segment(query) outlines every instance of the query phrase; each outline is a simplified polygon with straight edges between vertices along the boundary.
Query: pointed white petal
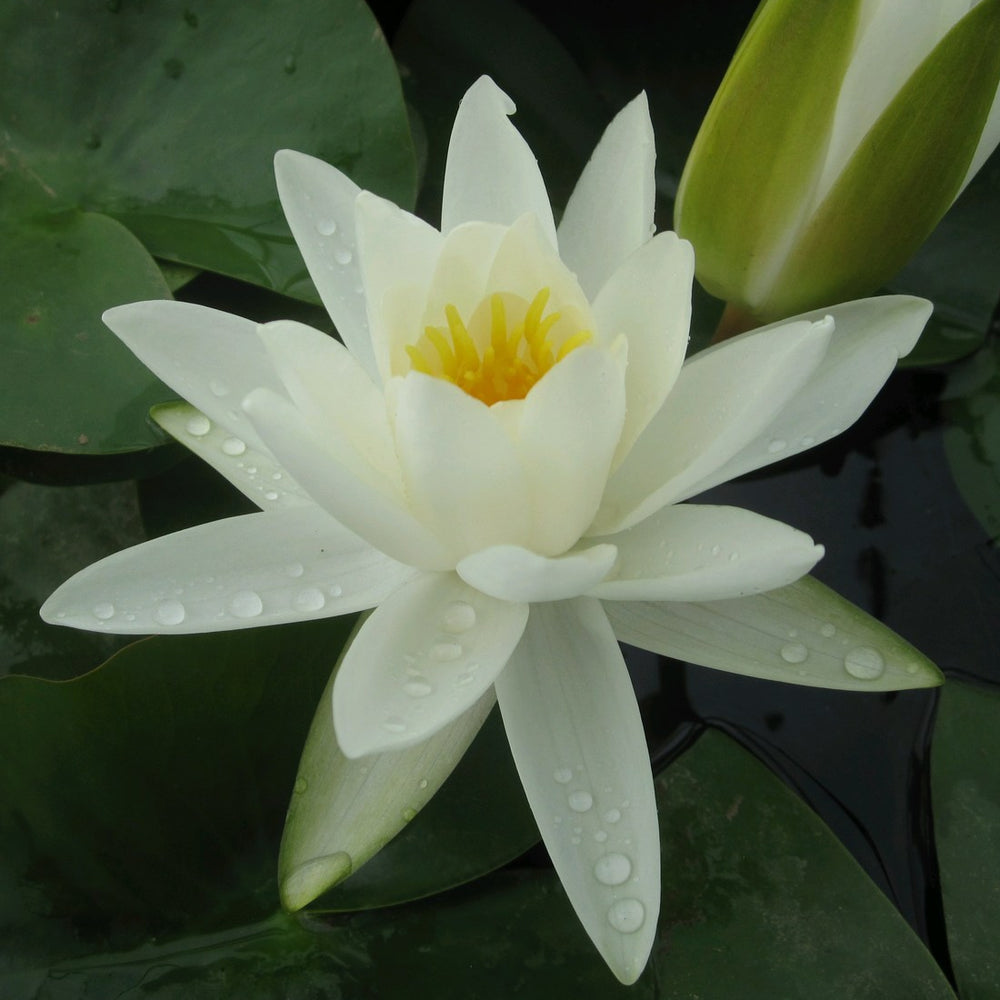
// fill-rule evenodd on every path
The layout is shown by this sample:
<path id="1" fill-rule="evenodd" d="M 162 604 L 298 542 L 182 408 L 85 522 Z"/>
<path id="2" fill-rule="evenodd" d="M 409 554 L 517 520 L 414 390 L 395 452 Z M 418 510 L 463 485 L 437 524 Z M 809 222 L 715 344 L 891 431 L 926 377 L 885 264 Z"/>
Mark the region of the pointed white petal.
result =
<path id="1" fill-rule="evenodd" d="M 701 352 L 685 364 L 670 394 L 610 479 L 601 508 L 590 534 L 609 534 L 634 525 L 662 507 L 692 494 L 691 485 L 705 479 L 758 436 L 789 400 L 794 397 L 822 361 L 833 331 L 833 321 L 791 323 L 765 331 L 753 331 Z"/>
<path id="2" fill-rule="evenodd" d="M 652 234 L 655 196 L 655 145 L 646 96 L 642 93 L 619 112 L 607 128 L 585 168 L 567 204 L 558 229 L 560 254 L 570 269 L 576 273 L 586 294 L 593 299 L 605 282 L 630 254 L 648 240 Z"/>
<path id="3" fill-rule="evenodd" d="M 343 445 L 341 457 L 362 478 L 389 494 L 401 492 L 401 480 L 385 406 L 384 394 L 350 352 L 335 339 L 295 321 L 278 321 L 261 326 L 259 333 L 288 396 L 318 436 Z"/>
<path id="4" fill-rule="evenodd" d="M 247 515 L 200 525 L 120 551 L 82 570 L 54 592 L 40 611 L 45 621 L 96 631 L 130 634 L 211 632 L 321 618 L 365 609 L 379 603 L 415 572 L 373 549 L 315 506 Z"/>
<path id="5" fill-rule="evenodd" d="M 666 656 L 738 674 L 811 686 L 845 690 L 884 691 L 934 686 L 943 682 L 943 676 L 926 657 L 882 624 L 809 576 L 789 586 L 750 597 L 704 603 L 646 603 L 608 602 L 604 607 L 619 640 Z"/>
<path id="6" fill-rule="evenodd" d="M 355 760 L 345 757 L 337 744 L 330 707 L 336 671 L 322 695 L 304 748 L 282 838 L 279 860 L 279 879 L 282 905 L 291 912 L 302 908 L 355 871 L 391 839 L 425 806 L 460 760 L 487 717 L 495 699 L 491 688 L 476 704 L 418 746 Z"/>
<path id="7" fill-rule="evenodd" d="M 522 634 L 528 617 L 528 605 L 494 600 L 466 585 L 454 574 L 423 574 L 387 598 L 368 618 L 344 655 L 333 689 L 333 722 L 342 752 L 351 758 L 413 746 L 429 737 L 480 701 L 503 669 Z"/>
<path id="8" fill-rule="evenodd" d="M 247 446 L 243 440 L 232 435 L 192 406 L 185 403 L 169 403 L 153 407 L 150 414 L 156 423 L 196 455 L 210 465 L 264 511 L 315 505 L 291 475 L 280 465 L 269 451 L 261 451 Z"/>
<path id="9" fill-rule="evenodd" d="M 759 432 L 725 462 L 686 486 L 679 499 L 696 495 L 710 487 L 799 452 L 839 434 L 855 422 L 894 370 L 898 358 L 907 355 L 916 343 L 933 308 L 930 302 L 919 298 L 889 295 L 844 303 L 767 326 L 753 333 L 764 333 L 791 321 L 818 321 L 825 316 L 833 316 L 835 327 L 826 356 L 808 379 Z"/>
<path id="10" fill-rule="evenodd" d="M 619 557 L 614 577 L 594 587 L 591 594 L 602 599 L 636 601 L 712 601 L 749 595 L 785 586 L 805 575 L 823 555 L 823 547 L 814 544 L 808 535 L 782 523 L 739 508 L 716 506 L 669 505 L 628 530 L 603 539 L 616 545 Z"/>
<path id="11" fill-rule="evenodd" d="M 634 982 L 645 966 L 655 934 L 660 899 L 660 846 L 653 784 L 642 724 L 628 673 L 613 633 L 598 601 L 584 597 L 576 601 L 532 606 L 528 629 L 496 684 L 497 696 L 517 769 L 550 857 L 580 921 L 614 974 L 624 983 Z"/>
<path id="12" fill-rule="evenodd" d="M 103 314 L 103 321 L 142 362 L 182 397 L 215 422 L 253 448 L 262 450 L 264 446 L 239 406 L 244 396 L 256 387 L 265 387 L 277 392 L 283 391 L 265 351 L 256 335 L 257 323 L 224 312 L 197 305 L 169 300 L 155 300 L 114 307 Z"/>
<path id="13" fill-rule="evenodd" d="M 477 589 L 502 600 L 532 602 L 561 600 L 590 592 L 612 570 L 616 557 L 615 545 L 602 544 L 555 558 L 546 558 L 523 548 L 509 545 L 485 549 L 461 560 L 455 568 L 461 578 Z"/>
<path id="14" fill-rule="evenodd" d="M 336 168 L 316 158 L 290 150 L 281 150 L 275 156 L 274 164 L 277 188 L 285 215 L 316 288 L 344 343 L 375 380 L 378 376 L 367 325 L 366 303 L 358 267 L 355 225 L 355 200 L 361 189 Z"/>
<path id="15" fill-rule="evenodd" d="M 448 381 L 414 372 L 403 378 L 394 378 L 387 387 L 398 455 L 409 506 L 414 515 L 446 541 L 456 560 L 466 553 L 506 542 L 523 542 L 529 537 L 531 503 L 526 498 L 527 486 L 516 446 L 487 406 Z"/>
<path id="16" fill-rule="evenodd" d="M 440 233 L 422 220 L 369 192 L 361 192 L 356 202 L 356 228 L 362 278 L 368 305 L 368 318 L 373 351 L 383 380 L 388 379 L 392 371 L 393 326 L 403 324 L 406 342 L 413 343 L 422 332 L 419 313 L 406 318 L 384 312 L 386 294 L 401 284 L 425 289 L 430 285 L 444 241 Z M 414 297 L 417 304 L 421 297 Z"/>
<path id="17" fill-rule="evenodd" d="M 386 493 L 357 474 L 357 464 L 347 451 L 348 443 L 336 441 L 329 436 L 319 436 L 296 408 L 282 396 L 261 389 L 247 397 L 243 405 L 259 433 L 282 464 L 293 476 L 314 502 L 328 510 L 337 520 L 381 550 L 408 564 L 426 569 L 448 569 L 454 562 L 434 535 L 411 514 L 400 497 Z"/>
<path id="18" fill-rule="evenodd" d="M 531 547 L 542 554 L 556 555 L 574 545 L 591 523 L 600 504 L 626 412 L 624 361 L 621 351 L 583 346 L 570 353 L 538 382 L 523 401 L 518 426 L 517 449 L 526 474 L 527 490 L 519 502 L 532 513 Z"/>
<path id="19" fill-rule="evenodd" d="M 442 212 L 442 231 L 446 234 L 460 224 L 471 221 L 493 222 L 508 226 L 525 213 L 534 213 L 552 245 L 556 247 L 556 234 L 549 201 L 537 163 L 529 147 L 508 119 L 515 110 L 514 103 L 487 77 L 481 77 L 466 93 L 458 110 L 450 141 L 444 182 Z"/>
<path id="20" fill-rule="evenodd" d="M 644 244 L 623 262 L 601 289 L 592 307 L 601 340 L 607 342 L 622 334 L 628 340 L 628 366 L 626 374 L 627 415 L 616 453 L 616 463 L 620 461 L 663 403 L 674 384 L 682 366 L 687 347 L 691 314 L 691 290 L 694 273 L 694 258 L 691 244 L 666 231 Z"/>

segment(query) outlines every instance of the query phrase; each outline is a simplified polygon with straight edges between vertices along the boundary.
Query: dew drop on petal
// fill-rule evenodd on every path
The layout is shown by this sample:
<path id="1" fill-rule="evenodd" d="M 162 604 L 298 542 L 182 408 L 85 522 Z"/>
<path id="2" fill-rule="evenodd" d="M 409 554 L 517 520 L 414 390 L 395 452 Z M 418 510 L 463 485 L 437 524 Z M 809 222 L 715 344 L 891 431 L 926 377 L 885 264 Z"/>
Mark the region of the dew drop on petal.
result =
<path id="1" fill-rule="evenodd" d="M 431 647 L 430 654 L 431 658 L 439 662 L 450 662 L 456 660 L 462 655 L 463 649 L 461 645 L 457 643 L 438 643 Z"/>
<path id="2" fill-rule="evenodd" d="M 556 782 L 560 784 L 567 784 L 573 779 L 573 773 L 572 769 L 564 767 L 558 769 L 553 772 L 553 777 Z"/>
<path id="3" fill-rule="evenodd" d="M 353 256 L 352 252 L 346 248 L 342 247 L 334 251 L 333 255 L 336 262 L 341 265 L 345 266 L 351 263 Z"/>
<path id="4" fill-rule="evenodd" d="M 433 687 L 425 680 L 415 680 L 404 683 L 403 688 L 404 692 L 409 696 L 413 698 L 421 698 L 430 695 L 433 691 Z"/>
<path id="5" fill-rule="evenodd" d="M 593 799 L 591 794 L 584 790 L 578 790 L 571 793 L 568 797 L 568 803 L 570 808 L 576 812 L 585 812 L 591 809 L 593 805 Z"/>
<path id="6" fill-rule="evenodd" d="M 304 572 L 304 566 L 300 563 L 296 562 L 288 564 L 285 568 L 285 573 L 289 576 L 295 578 L 302 576 Z"/>
<path id="7" fill-rule="evenodd" d="M 388 716 L 383 722 L 381 727 L 388 732 L 398 734 L 406 731 L 407 725 L 405 721 L 399 716 Z"/>
<path id="8" fill-rule="evenodd" d="M 607 841 L 608 835 L 606 831 L 602 830 L 597 830 L 593 835 L 595 841 L 599 843 L 603 843 Z"/>
<path id="9" fill-rule="evenodd" d="M 227 455 L 235 457 L 243 454 L 246 450 L 246 445 L 241 439 L 234 437 L 228 437 L 223 442 L 221 446 L 222 451 Z"/>
<path id="10" fill-rule="evenodd" d="M 229 386 L 221 380 L 217 379 L 212 379 L 209 383 L 210 392 L 217 397 L 223 397 L 229 393 Z"/>
<path id="11" fill-rule="evenodd" d="M 774 438 L 769 443 L 767 447 L 768 452 L 772 454 L 776 454 L 786 449 L 787 443 L 784 439 L 778 438 Z"/>
<path id="12" fill-rule="evenodd" d="M 279 495 L 276 491 L 272 490 L 268 490 L 264 492 L 264 498 L 270 501 L 274 501 L 278 499 Z"/>
<path id="13" fill-rule="evenodd" d="M 426 789 L 428 785 L 427 779 L 421 779 L 418 784 L 419 789 Z"/>
<path id="14" fill-rule="evenodd" d="M 319 589 L 313 587 L 309 587 L 297 592 L 294 596 L 292 601 L 293 607 L 297 610 L 305 612 L 314 612 L 323 608 L 327 600 Z"/>
<path id="15" fill-rule="evenodd" d="M 856 647 L 845 654 L 844 665 L 846 672 L 854 678 L 862 680 L 875 680 L 881 676 L 885 666 L 884 659 L 878 651 L 870 647 Z"/>
<path id="16" fill-rule="evenodd" d="M 197 414 L 189 419 L 186 424 L 186 429 L 187 433 L 195 437 L 201 437 L 209 433 L 211 429 L 211 423 L 208 418 L 201 414 Z"/>
<path id="17" fill-rule="evenodd" d="M 186 616 L 186 611 L 182 603 L 176 600 L 166 600 L 160 602 L 156 607 L 153 614 L 155 620 L 159 623 L 165 625 L 178 625 L 182 623 Z"/>
<path id="18" fill-rule="evenodd" d="M 594 869 L 595 878 L 602 884 L 610 886 L 621 885 L 631 876 L 632 866 L 630 859 L 621 853 L 609 853 L 600 857 L 595 864 Z"/>
<path id="19" fill-rule="evenodd" d="M 781 647 L 780 654 L 784 661 L 791 664 L 803 663 L 808 658 L 808 650 L 806 646 L 799 642 L 790 642 Z"/>
<path id="20" fill-rule="evenodd" d="M 335 584 L 329 588 L 329 593 L 331 597 L 338 598 L 343 595 L 343 588 L 339 585 Z"/>
<path id="21" fill-rule="evenodd" d="M 831 623 L 824 623 L 819 630 L 821 635 L 828 638 L 834 636 L 836 632 L 835 626 Z"/>
<path id="22" fill-rule="evenodd" d="M 94 617 L 102 621 L 106 621 L 113 617 L 115 612 L 114 605 L 110 602 L 100 602 L 94 606 L 93 611 Z"/>
<path id="23" fill-rule="evenodd" d="M 302 794 L 307 790 L 308 784 L 307 780 L 299 776 L 295 781 L 293 788 L 294 794 Z"/>
<path id="24" fill-rule="evenodd" d="M 604 813 L 604 820 L 609 823 L 613 824 L 619 822 L 621 818 L 621 813 L 617 808 L 613 808 Z"/>
<path id="25" fill-rule="evenodd" d="M 466 632 L 476 624 L 476 611 L 469 603 L 461 601 L 452 603 L 446 610 L 443 617 L 442 626 L 445 631 L 452 633 L 459 633 Z"/>
<path id="26" fill-rule="evenodd" d="M 621 933 L 634 933 L 642 927 L 645 919 L 645 908 L 639 900 L 634 898 L 627 898 L 616 901 L 608 910 L 608 921 L 612 928 Z"/>
<path id="27" fill-rule="evenodd" d="M 408 807 L 402 811 L 402 817 L 404 821 L 408 823 L 414 819 L 416 815 L 416 810 Z"/>
<path id="28" fill-rule="evenodd" d="M 332 236 L 337 230 L 337 226 L 336 221 L 331 218 L 322 218 L 316 221 L 316 228 L 318 233 L 323 236 Z"/>
<path id="29" fill-rule="evenodd" d="M 259 595 L 253 591 L 247 590 L 236 593 L 231 599 L 228 606 L 230 613 L 238 618 L 247 619 L 260 615 L 263 609 L 263 604 Z"/>

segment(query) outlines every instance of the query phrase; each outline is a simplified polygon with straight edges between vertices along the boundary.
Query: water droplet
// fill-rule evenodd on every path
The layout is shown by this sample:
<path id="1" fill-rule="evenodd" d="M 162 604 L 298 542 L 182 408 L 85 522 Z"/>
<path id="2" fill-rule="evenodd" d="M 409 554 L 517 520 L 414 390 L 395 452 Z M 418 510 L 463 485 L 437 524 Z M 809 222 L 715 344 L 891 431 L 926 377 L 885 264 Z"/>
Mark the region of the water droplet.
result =
<path id="1" fill-rule="evenodd" d="M 404 683 L 403 688 L 404 692 L 409 696 L 413 698 L 420 698 L 425 697 L 433 692 L 433 688 L 431 684 L 427 683 L 426 680 L 414 680 Z"/>
<path id="2" fill-rule="evenodd" d="M 418 784 L 419 789 L 425 789 L 428 787 L 428 783 L 427 779 L 421 779 Z"/>
<path id="3" fill-rule="evenodd" d="M 343 588 L 339 585 L 335 584 L 329 588 L 329 593 L 331 597 L 338 598 L 343 595 Z"/>
<path id="4" fill-rule="evenodd" d="M 802 447 L 806 448 L 811 447 L 816 443 L 816 438 L 810 435 L 806 435 L 801 438 L 801 443 Z"/>
<path id="5" fill-rule="evenodd" d="M 416 810 L 408 807 L 402 811 L 402 817 L 404 821 L 408 823 L 414 819 L 416 815 Z"/>
<path id="6" fill-rule="evenodd" d="M 301 794 L 305 792 L 308 786 L 307 780 L 299 776 L 294 783 L 293 790 L 295 794 Z"/>
<path id="7" fill-rule="evenodd" d="M 212 394 L 218 397 L 222 397 L 228 394 L 230 390 L 228 386 L 224 381 L 217 379 L 212 379 L 209 383 L 209 388 Z"/>
<path id="8" fill-rule="evenodd" d="M 321 218 L 316 221 L 316 228 L 318 233 L 323 236 L 332 236 L 337 230 L 337 224 L 335 220 L 331 218 Z"/>
<path id="9" fill-rule="evenodd" d="M 268 490 L 264 492 L 264 498 L 270 501 L 274 501 L 278 499 L 279 495 L 276 491 L 272 490 Z"/>
<path id="10" fill-rule="evenodd" d="M 387 732 L 398 734 L 406 731 L 407 727 L 405 720 L 398 716 L 389 716 L 383 721 L 382 726 Z"/>
<path id="11" fill-rule="evenodd" d="M 201 414 L 199 414 L 190 418 L 186 424 L 186 431 L 191 435 L 197 437 L 201 437 L 207 434 L 211 429 L 211 424 L 208 418 Z"/>
<path id="12" fill-rule="evenodd" d="M 353 256 L 352 252 L 346 248 L 341 247 L 334 251 L 333 257 L 337 263 L 345 266 L 351 263 Z"/>
<path id="13" fill-rule="evenodd" d="M 621 813 L 617 808 L 613 808 L 604 813 L 604 820 L 609 823 L 613 824 L 619 822 L 621 818 Z"/>
<path id="14" fill-rule="evenodd" d="M 105 621 L 113 617 L 115 612 L 114 605 L 110 602 L 99 602 L 93 609 L 93 616 L 100 620 Z"/>
<path id="15" fill-rule="evenodd" d="M 564 767 L 558 769 L 553 772 L 553 777 L 556 782 L 560 784 L 567 784 L 573 779 L 573 773 L 572 769 Z"/>
<path id="16" fill-rule="evenodd" d="M 234 437 L 228 437 L 223 442 L 221 446 L 222 451 L 227 455 L 235 457 L 243 454 L 246 450 L 246 445 L 241 439 Z"/>
<path id="17" fill-rule="evenodd" d="M 181 602 L 174 600 L 166 600 L 159 603 L 154 611 L 154 617 L 157 622 L 164 625 L 178 625 L 182 623 L 186 616 L 186 610 Z"/>
<path id="18" fill-rule="evenodd" d="M 621 853 L 608 853 L 598 859 L 594 867 L 594 874 L 597 880 L 605 885 L 614 886 L 623 884 L 631 876 L 632 866 L 630 859 Z"/>
<path id="19" fill-rule="evenodd" d="M 326 599 L 320 590 L 313 587 L 308 587 L 296 593 L 293 598 L 293 607 L 297 610 L 305 612 L 314 612 L 323 608 L 326 602 Z"/>
<path id="20" fill-rule="evenodd" d="M 290 75 L 295 73 L 297 67 L 297 63 L 294 55 L 290 54 L 285 59 L 283 65 L 283 69 L 286 74 Z"/>
<path id="21" fill-rule="evenodd" d="M 607 841 L 608 835 L 606 831 L 602 830 L 597 830 L 593 836 L 595 841 L 599 843 L 603 843 Z"/>
<path id="22" fill-rule="evenodd" d="M 919 665 L 915 662 L 911 662 L 907 665 L 906 670 L 907 674 L 911 675 L 915 675 L 919 670 Z"/>
<path id="23" fill-rule="evenodd" d="M 821 635 L 828 638 L 834 636 L 836 632 L 836 627 L 831 623 L 824 623 L 819 630 Z"/>
<path id="24" fill-rule="evenodd" d="M 442 626 L 445 631 L 452 633 L 462 633 L 472 628 L 476 622 L 476 611 L 471 605 L 465 602 L 459 601 L 451 604 L 444 613 Z"/>
<path id="25" fill-rule="evenodd" d="M 281 472 L 274 472 L 271 477 L 273 481 L 280 481 L 283 477 Z"/>
<path id="26" fill-rule="evenodd" d="M 461 645 L 456 643 L 438 643 L 431 647 L 430 654 L 431 658 L 440 662 L 450 662 L 456 660 L 462 655 L 463 649 Z"/>
<path id="27" fill-rule="evenodd" d="M 787 443 L 784 439 L 778 438 L 774 438 L 768 444 L 767 449 L 769 453 L 774 454 L 781 452 L 787 447 Z"/>
<path id="28" fill-rule="evenodd" d="M 263 609 L 263 604 L 261 598 L 256 592 L 247 590 L 236 593 L 229 602 L 229 610 L 235 617 L 245 619 L 252 618 L 260 615 Z"/>
<path id="29" fill-rule="evenodd" d="M 640 929 L 644 922 L 645 916 L 645 908 L 639 900 L 634 898 L 627 898 L 616 901 L 608 910 L 608 920 L 612 928 L 622 933 L 633 933 Z"/>
<path id="30" fill-rule="evenodd" d="M 568 803 L 571 809 L 577 812 L 585 812 L 591 809 L 593 805 L 593 799 L 591 794 L 584 790 L 578 790 L 571 793 L 568 797 Z"/>
<path id="31" fill-rule="evenodd" d="M 870 647 L 856 647 L 847 653 L 844 660 L 844 665 L 846 672 L 856 679 L 865 680 L 874 680 L 881 676 L 885 666 L 884 659 L 878 651 Z"/>
<path id="32" fill-rule="evenodd" d="M 799 642 L 790 642 L 781 647 L 780 654 L 784 661 L 791 664 L 803 663 L 808 658 L 808 650 L 806 646 Z"/>
<path id="33" fill-rule="evenodd" d="M 740 557 L 739 552 L 735 551 L 730 553 L 728 558 L 730 562 L 736 562 Z"/>
<path id="34" fill-rule="evenodd" d="M 300 563 L 297 562 L 289 564 L 285 567 L 285 572 L 291 577 L 296 578 L 301 576 L 304 572 L 304 566 Z"/>
<path id="35" fill-rule="evenodd" d="M 716 557 L 721 553 L 721 546 L 716 544 L 712 546 L 711 551 L 711 556 Z"/>

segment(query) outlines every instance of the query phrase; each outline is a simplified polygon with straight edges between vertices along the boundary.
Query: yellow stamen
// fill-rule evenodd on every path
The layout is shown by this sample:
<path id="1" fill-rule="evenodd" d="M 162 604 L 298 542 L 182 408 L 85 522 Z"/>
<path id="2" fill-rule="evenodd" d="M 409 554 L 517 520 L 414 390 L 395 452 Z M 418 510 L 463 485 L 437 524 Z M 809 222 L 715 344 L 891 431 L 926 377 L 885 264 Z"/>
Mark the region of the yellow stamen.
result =
<path id="1" fill-rule="evenodd" d="M 502 401 L 524 398 L 540 378 L 575 349 L 591 341 L 591 332 L 580 329 L 553 342 L 561 315 L 558 311 L 544 316 L 550 293 L 550 288 L 542 288 L 529 303 L 514 294 L 494 293 L 475 310 L 468 326 L 463 320 L 456 307 L 450 304 L 445 307 L 446 326 L 427 326 L 419 342 L 405 347 L 413 370 L 448 380 L 487 405 Z M 523 315 L 508 317 L 509 312 L 519 313 L 523 308 Z"/>

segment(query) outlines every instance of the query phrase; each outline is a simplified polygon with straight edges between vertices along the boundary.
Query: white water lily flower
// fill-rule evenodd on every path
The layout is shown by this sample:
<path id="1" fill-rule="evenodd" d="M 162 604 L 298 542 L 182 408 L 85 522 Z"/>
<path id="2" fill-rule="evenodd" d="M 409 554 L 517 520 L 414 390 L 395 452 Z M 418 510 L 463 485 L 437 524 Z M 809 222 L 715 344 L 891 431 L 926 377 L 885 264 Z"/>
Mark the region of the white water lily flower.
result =
<path id="1" fill-rule="evenodd" d="M 441 231 L 355 185 L 339 171 L 306 155 L 279 152 L 275 165 L 282 203 L 307 265 L 345 344 L 292 321 L 258 324 L 194 305 L 158 300 L 111 309 L 105 321 L 147 365 L 199 410 L 167 408 L 160 420 L 258 503 L 262 512 L 197 527 L 123 551 L 81 572 L 53 594 L 41 612 L 47 621 L 114 632 L 199 632 L 309 619 L 374 608 L 343 657 L 332 691 L 336 738 L 347 757 L 393 753 L 430 739 L 462 718 L 481 722 L 494 689 L 518 771 L 553 862 L 580 920 L 618 978 L 634 982 L 650 953 L 659 905 L 659 838 L 650 765 L 634 694 L 607 608 L 618 607 L 628 638 L 665 652 L 684 630 L 657 623 L 657 608 L 725 608 L 729 619 L 757 595 L 799 580 L 823 552 L 801 531 L 741 509 L 680 503 L 703 489 L 830 437 L 853 422 L 919 334 L 930 308 L 923 300 L 894 297 L 849 304 L 744 335 L 684 362 L 690 312 L 691 248 L 671 232 L 652 236 L 654 142 L 644 96 L 617 115 L 593 154 L 557 228 L 535 160 L 509 120 L 514 105 L 485 77 L 468 90 L 459 110 L 448 155 Z M 711 625 L 681 638 L 694 659 L 732 669 L 732 651 L 712 652 Z M 798 683 L 864 686 L 841 668 L 838 676 L 788 670 Z M 903 668 L 887 671 L 875 688 L 935 683 Z M 764 620 L 751 602 L 743 619 Z M 778 669 L 750 662 L 750 673 Z"/>

